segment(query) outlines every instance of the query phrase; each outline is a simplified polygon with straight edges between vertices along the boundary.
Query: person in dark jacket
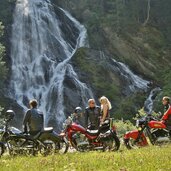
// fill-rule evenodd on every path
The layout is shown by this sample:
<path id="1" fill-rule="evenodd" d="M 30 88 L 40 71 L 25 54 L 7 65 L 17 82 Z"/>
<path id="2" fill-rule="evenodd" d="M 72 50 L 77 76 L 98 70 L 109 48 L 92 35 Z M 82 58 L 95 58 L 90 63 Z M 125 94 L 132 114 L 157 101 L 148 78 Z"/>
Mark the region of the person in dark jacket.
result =
<path id="1" fill-rule="evenodd" d="M 89 125 L 89 129 L 98 129 L 99 127 L 100 122 L 100 118 L 101 110 L 99 106 L 98 105 L 97 107 L 94 99 L 89 99 L 88 101 L 88 105 L 89 105 L 85 110 L 85 126 L 88 127 Z"/>
<path id="2" fill-rule="evenodd" d="M 28 133 L 28 131 L 31 135 L 35 135 L 39 132 L 44 128 L 44 118 L 43 113 L 37 108 L 38 102 L 37 104 L 37 100 L 34 99 L 29 102 L 29 104 L 31 109 L 29 109 L 26 113 L 23 123 L 24 127 L 24 132 Z"/>

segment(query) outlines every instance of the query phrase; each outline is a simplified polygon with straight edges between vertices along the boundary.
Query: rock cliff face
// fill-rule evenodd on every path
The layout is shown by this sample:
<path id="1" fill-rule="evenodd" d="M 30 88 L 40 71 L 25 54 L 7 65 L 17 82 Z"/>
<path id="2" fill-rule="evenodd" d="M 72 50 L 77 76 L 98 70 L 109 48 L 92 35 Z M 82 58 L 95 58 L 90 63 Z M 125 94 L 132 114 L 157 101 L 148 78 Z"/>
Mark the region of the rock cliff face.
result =
<path id="1" fill-rule="evenodd" d="M 47 112 L 47 124 L 60 125 L 64 117 L 60 116 L 70 114 L 76 105 L 85 107 L 88 98 L 94 97 L 98 104 L 98 98 L 103 95 L 107 96 L 112 103 L 113 109 L 111 113 L 117 118 L 131 119 L 139 108 L 143 107 L 144 102 L 150 93 L 150 90 L 159 86 L 164 90 L 158 94 L 156 102 L 158 105 L 158 100 L 164 95 L 171 93 L 171 89 L 168 85 L 171 83 L 170 60 L 171 60 L 170 51 L 171 36 L 170 9 L 171 1 L 162 2 L 158 0 L 144 1 L 141 2 L 137 0 L 133 3 L 128 0 L 112 0 L 93 0 L 93 4 L 91 0 L 66 0 L 62 1 L 58 0 L 53 0 L 44 2 L 38 1 L 34 10 L 40 10 L 33 13 L 28 14 L 28 22 L 21 20 L 22 27 L 25 28 L 25 36 L 21 35 L 16 41 L 17 36 L 14 34 L 16 18 L 14 18 L 14 23 L 12 29 L 12 17 L 15 2 L 4 2 L 3 5 L 9 8 L 10 13 L 1 12 L 3 22 L 7 16 L 8 20 L 5 22 L 6 30 L 5 39 L 7 51 L 7 60 L 12 77 L 9 79 L 16 83 L 17 79 L 21 84 L 20 78 L 24 75 L 30 76 L 24 70 L 21 75 L 16 78 L 14 74 L 14 68 L 17 68 L 15 62 L 19 56 L 26 56 L 30 53 L 32 62 L 36 67 L 38 61 L 42 64 L 41 71 L 35 78 L 30 77 L 21 87 L 11 86 L 11 81 L 7 81 L 8 87 L 11 90 L 13 99 L 18 101 L 20 105 L 25 106 L 29 98 L 37 98 L 41 101 L 42 109 Z M 27 53 L 23 50 L 21 54 L 18 48 L 14 47 L 15 41 L 19 42 L 24 45 L 24 49 L 30 49 Z M 34 37 L 35 45 L 40 45 L 37 49 L 34 45 L 30 50 L 32 40 L 28 41 L 28 37 Z M 83 27 L 87 30 L 86 42 L 81 40 L 85 35 Z M 58 8 L 60 7 L 70 12 L 72 16 Z M 34 54 L 40 58 L 34 63 Z M 40 94 L 40 90 L 46 91 L 46 96 Z M 24 68 L 27 57 L 20 65 Z M 30 82 L 34 83 L 33 87 L 27 88 Z M 35 22 L 36 29 L 29 25 Z M 48 33 L 41 29 L 49 28 Z M 36 71 L 34 67 L 30 65 L 31 70 Z M 47 39 L 42 37 L 45 35 L 50 37 Z M 10 42 L 11 38 L 13 39 L 12 47 Z M 21 121 L 23 115 L 18 115 Z M 36 35 L 43 36 L 35 39 Z M 13 28 L 13 37 L 10 33 Z M 52 103 L 44 105 L 51 100 Z M 40 15 L 33 16 L 36 12 Z M 46 46 L 49 49 L 43 50 Z M 62 103 L 59 102 L 62 96 Z M 45 83 L 43 87 L 41 82 Z M 20 6 L 19 1 L 16 1 Z M 160 8 L 164 9 L 161 12 Z M 51 66 L 53 61 L 53 68 Z M 62 66 L 61 70 L 59 66 Z M 19 99 L 14 98 L 19 97 Z"/>
<path id="2" fill-rule="evenodd" d="M 65 6 L 63 7 L 67 9 L 80 21 L 84 24 L 88 30 L 89 36 L 90 47 L 94 49 L 102 50 L 108 53 L 123 62 L 127 64 L 134 70 L 138 73 L 146 77 L 152 78 L 156 78 L 156 73 L 161 67 L 165 66 L 170 65 L 168 62 L 170 58 L 169 52 L 170 36 L 169 37 L 171 25 L 169 21 L 170 17 L 169 16 L 170 11 L 168 6 L 170 2 L 151 1 L 150 17 L 146 25 L 143 25 L 146 19 L 147 11 L 147 1 L 141 2 L 137 1 L 133 4 L 131 1 L 125 0 L 119 3 L 117 0 L 111 1 L 95 0 L 92 5 L 90 0 L 76 2 L 75 0 L 61 2 L 56 0 L 52 1 L 58 5 Z M 165 10 L 161 11 L 159 7 Z"/>
<path id="3" fill-rule="evenodd" d="M 140 107 L 142 107 L 145 99 L 148 95 L 150 89 L 161 86 L 162 90 L 158 95 L 155 101 L 156 110 L 161 109 L 160 100 L 163 95 L 169 95 L 171 92 L 169 85 L 171 82 L 170 65 L 170 49 L 171 37 L 169 36 L 171 32 L 171 25 L 169 21 L 171 19 L 170 14 L 169 6 L 171 2 L 168 1 L 162 2 L 158 0 L 156 1 L 136 1 L 132 2 L 127 0 L 121 1 L 116 0 L 112 1 L 99 0 L 89 1 L 91 0 L 81 1 L 63 1 L 53 0 L 54 3 L 63 7 L 72 13 L 71 14 L 84 24 L 88 31 L 90 49 L 80 49 L 73 59 L 74 66 L 79 70 L 80 78 L 90 85 L 97 97 L 101 96 L 103 94 L 110 98 L 114 107 L 113 111 L 115 115 L 120 117 L 126 111 L 127 115 L 123 115 L 124 118 L 131 118 L 133 113 Z M 129 94 L 129 90 L 124 88 L 126 83 L 121 78 L 118 73 L 111 71 L 106 63 L 110 63 L 107 58 L 112 58 L 119 62 L 126 64 L 133 73 L 150 82 L 147 93 L 141 91 Z"/>

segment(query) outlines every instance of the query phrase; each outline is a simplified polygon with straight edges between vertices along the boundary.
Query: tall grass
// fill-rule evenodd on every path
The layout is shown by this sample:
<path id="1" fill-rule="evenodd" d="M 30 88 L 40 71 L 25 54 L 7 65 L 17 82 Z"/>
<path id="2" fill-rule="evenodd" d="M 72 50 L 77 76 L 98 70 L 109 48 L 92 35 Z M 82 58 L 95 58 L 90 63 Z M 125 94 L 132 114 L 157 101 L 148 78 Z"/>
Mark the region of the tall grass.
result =
<path id="1" fill-rule="evenodd" d="M 124 149 L 118 152 L 97 152 L 77 153 L 79 152 L 73 153 L 68 153 L 64 155 L 58 155 L 60 154 L 44 157 L 40 156 L 36 157 L 31 157 L 19 156 L 15 157 L 7 156 L 3 156 L 0 160 L 0 170 L 3 171 L 171 171 L 171 146 L 164 146 L 160 147 L 156 146 L 150 146 L 145 148 L 133 150 L 127 151 L 129 150 Z"/>

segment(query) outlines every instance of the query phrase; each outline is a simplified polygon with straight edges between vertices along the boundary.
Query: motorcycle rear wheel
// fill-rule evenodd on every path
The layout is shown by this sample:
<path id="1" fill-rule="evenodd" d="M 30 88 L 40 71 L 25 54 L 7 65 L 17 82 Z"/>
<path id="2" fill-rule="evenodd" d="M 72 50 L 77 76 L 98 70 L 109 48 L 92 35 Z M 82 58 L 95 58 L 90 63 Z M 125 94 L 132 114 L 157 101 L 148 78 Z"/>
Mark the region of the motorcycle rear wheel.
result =
<path id="1" fill-rule="evenodd" d="M 36 145 L 34 141 L 19 137 L 15 136 L 11 136 L 13 137 L 9 137 L 7 140 L 7 142 L 9 153 L 9 154 L 14 156 L 17 155 L 36 155 L 37 151 L 36 148 L 35 144 Z"/>
<path id="2" fill-rule="evenodd" d="M 120 147 L 120 142 L 119 138 L 118 138 L 116 133 L 115 132 L 111 132 L 109 136 L 105 137 L 101 137 L 100 142 L 102 142 L 103 146 L 103 151 L 118 151 Z"/>
<path id="3" fill-rule="evenodd" d="M 56 142 L 55 142 L 51 140 L 47 140 L 49 139 L 45 140 L 42 142 L 40 142 L 39 147 L 39 151 L 43 156 L 52 155 L 50 154 L 55 154 L 56 152 Z"/>
<path id="4" fill-rule="evenodd" d="M 68 144 L 64 141 L 57 142 L 52 140 L 44 140 L 42 143 L 41 147 L 40 145 L 40 153 L 45 156 L 59 153 L 60 154 L 65 154 L 68 150 L 69 144 Z"/>
<path id="5" fill-rule="evenodd" d="M 120 147 L 120 141 L 117 135 L 115 134 L 117 133 L 113 133 L 112 136 L 112 146 L 110 147 L 109 148 L 110 151 L 118 151 Z"/>

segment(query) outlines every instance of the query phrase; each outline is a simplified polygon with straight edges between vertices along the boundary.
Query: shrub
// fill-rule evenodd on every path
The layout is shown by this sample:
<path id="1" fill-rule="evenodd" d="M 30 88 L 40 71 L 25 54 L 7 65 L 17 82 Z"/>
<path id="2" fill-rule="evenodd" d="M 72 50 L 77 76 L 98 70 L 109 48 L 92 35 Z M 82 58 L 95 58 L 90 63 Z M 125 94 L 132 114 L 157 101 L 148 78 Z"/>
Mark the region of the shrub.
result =
<path id="1" fill-rule="evenodd" d="M 117 129 L 117 134 L 118 132 L 119 137 L 121 137 L 128 131 L 130 131 L 136 129 L 136 127 L 128 120 L 125 121 L 121 120 L 116 120 L 114 123 Z"/>

